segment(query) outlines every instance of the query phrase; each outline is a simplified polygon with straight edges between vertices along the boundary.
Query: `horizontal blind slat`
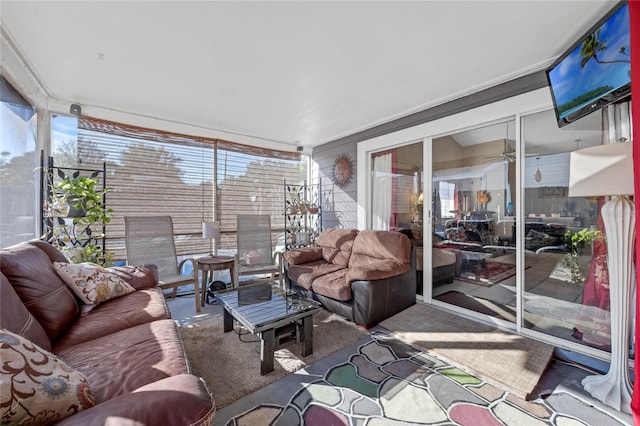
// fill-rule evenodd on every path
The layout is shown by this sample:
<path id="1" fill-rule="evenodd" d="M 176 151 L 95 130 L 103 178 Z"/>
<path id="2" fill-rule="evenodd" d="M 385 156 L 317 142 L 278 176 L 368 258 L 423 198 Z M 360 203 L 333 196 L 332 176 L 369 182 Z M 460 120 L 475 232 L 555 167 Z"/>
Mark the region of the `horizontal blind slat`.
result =
<path id="1" fill-rule="evenodd" d="M 106 185 L 112 190 L 106 194 L 107 207 L 113 209 L 113 220 L 106 226 L 107 248 L 113 251 L 116 259 L 124 259 L 124 215 L 172 215 L 177 255 L 190 255 L 209 252 L 209 241 L 201 238 L 201 222 L 216 217 L 220 223 L 222 235 L 215 243 L 222 249 L 235 250 L 236 214 L 269 214 L 271 218 L 274 243 L 284 236 L 283 179 L 297 182 L 301 173 L 301 155 L 287 153 L 228 142 L 146 129 L 83 117 L 79 120 L 78 143 L 78 155 L 84 167 L 101 167 L 103 161 L 107 163 Z M 217 191 L 214 191 L 214 175 L 217 182 Z"/>

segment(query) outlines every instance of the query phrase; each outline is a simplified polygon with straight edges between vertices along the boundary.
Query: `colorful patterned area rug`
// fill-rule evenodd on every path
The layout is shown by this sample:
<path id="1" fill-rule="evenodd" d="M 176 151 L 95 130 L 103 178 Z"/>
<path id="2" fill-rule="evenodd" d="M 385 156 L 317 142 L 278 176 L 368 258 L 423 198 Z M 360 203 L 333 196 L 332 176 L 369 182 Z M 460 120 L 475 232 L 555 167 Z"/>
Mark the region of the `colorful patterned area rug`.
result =
<path id="1" fill-rule="evenodd" d="M 265 386 L 330 354 L 354 343 L 367 336 L 368 332 L 337 315 L 322 309 L 313 317 L 313 354 L 302 358 L 300 345 L 295 343 L 288 347 L 275 352 L 274 372 L 260 376 L 260 341 L 255 335 L 243 333 L 241 337 L 235 332 L 223 333 L 222 328 L 222 316 L 205 320 L 180 328 L 186 352 L 193 373 L 203 378 L 213 394 L 217 408 L 221 408 L 240 398 Z"/>
<path id="2" fill-rule="evenodd" d="M 628 425 L 628 419 L 597 407 L 575 396 L 572 391 L 556 384 L 550 384 L 554 389 L 539 393 L 541 397 L 528 402 L 459 369 L 417 347 L 405 343 L 381 331 L 374 331 L 369 338 L 346 355 L 333 355 L 327 360 L 342 359 L 328 365 L 322 360 L 254 393 L 216 413 L 213 425 L 241 426 L 283 425 L 290 426 L 364 425 L 371 426 L 394 425 L 448 425 L 453 424 L 475 426 L 524 425 Z M 553 375 L 566 377 L 566 372 Z"/>

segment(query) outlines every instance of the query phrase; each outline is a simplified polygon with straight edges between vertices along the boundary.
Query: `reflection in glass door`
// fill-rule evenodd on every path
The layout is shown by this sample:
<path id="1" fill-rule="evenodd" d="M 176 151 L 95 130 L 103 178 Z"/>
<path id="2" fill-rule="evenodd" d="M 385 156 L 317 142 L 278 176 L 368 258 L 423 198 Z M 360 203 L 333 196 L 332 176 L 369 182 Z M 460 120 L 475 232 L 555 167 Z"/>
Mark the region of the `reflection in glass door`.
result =
<path id="1" fill-rule="evenodd" d="M 516 322 L 516 282 L 515 187 L 516 165 L 515 120 L 508 120 L 472 130 L 433 139 L 432 244 L 432 295 L 434 299 L 476 312 L 511 322 Z"/>
<path id="2" fill-rule="evenodd" d="M 610 351 L 609 281 L 606 260 L 606 237 L 599 212 L 605 200 L 600 197 L 569 197 L 569 160 L 571 151 L 601 144 L 605 138 L 602 129 L 607 127 L 602 114 L 592 114 L 566 128 L 558 129 L 553 109 L 522 116 L 520 130 L 523 153 L 516 155 L 515 121 L 511 120 L 433 139 L 432 204 L 433 247 L 432 252 L 432 299 L 517 324 L 524 329 L 568 342 L 591 353 L 596 349 Z M 517 294 L 522 296 L 522 318 L 517 318 Z M 520 173 L 520 189 L 516 188 L 516 170 Z M 517 293 L 517 285 L 522 285 L 522 291 Z M 519 157 L 524 160 L 518 168 Z"/>
<path id="3" fill-rule="evenodd" d="M 524 326 L 529 329 L 593 348 L 610 351 L 609 286 L 606 259 L 606 246 L 600 211 L 604 201 L 603 197 L 569 197 L 569 159 L 571 151 L 602 144 L 602 114 L 594 113 L 572 124 L 570 130 L 558 129 L 553 111 L 549 110 L 522 118 L 522 133 L 526 157 L 523 172 L 523 204 L 525 253 L 524 294 Z"/>
<path id="4" fill-rule="evenodd" d="M 413 248 L 412 252 L 415 257 L 418 292 L 422 293 L 422 250 L 423 234 L 422 207 L 424 198 L 423 189 L 423 141 L 376 153 L 372 155 L 372 184 L 370 218 L 372 229 L 385 230 L 396 230 L 402 232 L 410 238 Z"/>

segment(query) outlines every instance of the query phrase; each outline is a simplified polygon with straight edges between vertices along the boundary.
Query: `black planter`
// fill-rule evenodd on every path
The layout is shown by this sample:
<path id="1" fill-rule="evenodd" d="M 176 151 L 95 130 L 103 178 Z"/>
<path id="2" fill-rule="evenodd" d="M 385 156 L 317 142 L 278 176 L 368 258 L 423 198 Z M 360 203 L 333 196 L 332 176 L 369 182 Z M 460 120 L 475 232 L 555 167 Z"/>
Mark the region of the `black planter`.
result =
<path id="1" fill-rule="evenodd" d="M 68 203 L 70 207 L 67 217 L 72 218 L 82 217 L 86 216 L 86 213 L 84 209 L 80 209 L 76 208 L 75 209 L 76 201 L 78 197 L 72 195 L 68 197 Z"/>

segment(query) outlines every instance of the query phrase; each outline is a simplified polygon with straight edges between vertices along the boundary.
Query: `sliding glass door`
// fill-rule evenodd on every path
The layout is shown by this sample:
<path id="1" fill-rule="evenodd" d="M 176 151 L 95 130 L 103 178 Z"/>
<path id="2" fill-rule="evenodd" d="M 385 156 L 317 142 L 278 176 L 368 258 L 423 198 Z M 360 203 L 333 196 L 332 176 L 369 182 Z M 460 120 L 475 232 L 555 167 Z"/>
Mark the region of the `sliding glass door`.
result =
<path id="1" fill-rule="evenodd" d="M 516 322 L 516 289 L 515 182 L 517 158 L 516 153 L 515 120 L 509 119 L 466 131 L 434 138 L 432 145 L 432 249 L 432 299 L 511 322 Z"/>
<path id="2" fill-rule="evenodd" d="M 524 254 L 523 325 L 529 329 L 571 342 L 606 351 L 610 349 L 609 281 L 607 268 L 605 236 L 600 212 L 605 197 L 571 197 L 569 193 L 570 169 L 570 155 L 572 151 L 602 144 L 607 135 L 601 130 L 604 126 L 603 115 L 599 112 L 587 116 L 567 128 L 558 129 L 553 111 L 549 110 L 522 117 L 522 135 L 525 153 L 523 173 L 523 212 L 525 249 Z"/>
<path id="3" fill-rule="evenodd" d="M 560 129 L 546 92 L 535 92 L 518 99 L 495 103 L 490 110 L 472 111 L 421 125 L 414 129 L 363 143 L 358 152 L 369 156 L 369 191 L 367 225 L 379 229 L 396 229 L 409 234 L 414 245 L 418 299 L 514 330 L 561 347 L 604 359 L 611 346 L 609 284 L 605 235 L 599 211 L 605 201 L 602 197 L 572 197 L 569 190 L 570 158 L 572 151 L 629 138 L 629 104 L 615 104 Z M 407 135 L 424 137 L 424 143 L 402 143 Z M 413 144 L 421 150 L 409 151 Z"/>

